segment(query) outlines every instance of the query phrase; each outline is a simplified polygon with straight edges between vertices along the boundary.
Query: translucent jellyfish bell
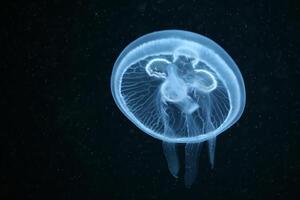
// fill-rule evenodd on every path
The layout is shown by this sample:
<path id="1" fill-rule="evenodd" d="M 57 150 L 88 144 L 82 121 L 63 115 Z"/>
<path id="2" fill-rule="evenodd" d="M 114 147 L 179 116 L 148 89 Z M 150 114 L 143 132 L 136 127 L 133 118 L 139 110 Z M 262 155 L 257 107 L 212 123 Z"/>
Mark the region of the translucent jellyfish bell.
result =
<path id="1" fill-rule="evenodd" d="M 119 56 L 114 66 L 111 79 L 111 90 L 116 103 L 125 116 L 144 132 L 155 138 L 163 140 L 163 148 L 169 169 L 173 176 L 177 177 L 179 170 L 179 161 L 175 146 L 180 143 L 185 144 L 185 186 L 190 187 L 197 176 L 199 152 L 203 142 L 207 141 L 210 161 L 212 168 L 214 163 L 214 154 L 217 136 L 233 125 L 240 117 L 244 109 L 246 96 L 243 78 L 237 66 L 224 49 L 208 38 L 192 32 L 177 30 L 168 30 L 150 33 L 139 38 L 127 46 Z"/>

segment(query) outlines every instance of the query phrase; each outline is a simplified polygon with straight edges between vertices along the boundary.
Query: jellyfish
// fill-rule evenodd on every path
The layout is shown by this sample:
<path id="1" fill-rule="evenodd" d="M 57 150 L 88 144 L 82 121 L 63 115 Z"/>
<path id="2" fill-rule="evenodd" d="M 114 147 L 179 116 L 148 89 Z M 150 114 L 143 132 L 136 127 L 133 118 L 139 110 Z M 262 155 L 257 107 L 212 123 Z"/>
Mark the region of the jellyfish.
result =
<path id="1" fill-rule="evenodd" d="M 178 177 L 180 166 L 179 158 L 177 152 L 178 146 L 185 145 L 185 161 L 184 183 L 189 189 L 195 180 L 198 172 L 198 161 L 201 147 L 206 143 L 208 149 L 210 165 L 213 169 L 217 136 L 232 126 L 242 115 L 245 105 L 246 96 L 243 78 L 236 64 L 223 48 L 209 38 L 196 33 L 180 30 L 164 30 L 147 34 L 130 43 L 121 53 L 114 64 L 111 80 L 111 91 L 116 104 L 126 117 L 142 131 L 151 136 L 162 141 L 163 150 L 169 171 L 174 177 Z"/>

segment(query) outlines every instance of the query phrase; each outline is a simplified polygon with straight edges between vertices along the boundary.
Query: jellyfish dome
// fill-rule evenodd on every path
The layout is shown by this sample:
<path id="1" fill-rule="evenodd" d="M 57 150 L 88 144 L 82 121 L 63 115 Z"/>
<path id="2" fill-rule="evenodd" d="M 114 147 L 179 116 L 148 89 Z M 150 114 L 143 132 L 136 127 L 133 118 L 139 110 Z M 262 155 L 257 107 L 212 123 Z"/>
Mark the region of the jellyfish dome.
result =
<path id="1" fill-rule="evenodd" d="M 223 48 L 207 37 L 191 32 L 179 30 L 166 30 L 147 34 L 135 40 L 124 49 L 117 59 L 114 65 L 111 80 L 111 91 L 117 106 L 129 120 L 145 133 L 163 142 L 163 149 L 170 172 L 174 177 L 178 176 L 180 166 L 177 151 L 178 144 L 185 144 L 185 171 L 184 180 L 187 187 L 191 186 L 197 176 L 199 152 L 203 143 L 207 141 L 210 161 L 212 168 L 214 163 L 214 155 L 217 136 L 233 125 L 240 117 L 244 110 L 246 97 L 243 78 L 236 64 Z"/>

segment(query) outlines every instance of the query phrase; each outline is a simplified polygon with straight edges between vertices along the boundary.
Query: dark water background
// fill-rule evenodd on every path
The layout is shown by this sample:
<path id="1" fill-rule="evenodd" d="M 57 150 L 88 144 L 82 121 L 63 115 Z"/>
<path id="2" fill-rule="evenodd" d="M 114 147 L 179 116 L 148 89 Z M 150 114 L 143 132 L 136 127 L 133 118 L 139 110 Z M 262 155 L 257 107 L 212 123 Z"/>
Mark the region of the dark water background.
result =
<path id="1" fill-rule="evenodd" d="M 2 18 L 1 45 L 5 52 L 1 59 L 1 85 L 5 87 L 1 92 L 2 122 L 0 134 L 1 151 L 0 156 L 0 199 L 173 199 L 298 199 L 300 182 L 300 125 L 299 89 L 300 83 L 300 5 L 297 1 L 210 1 L 170 1 L 166 0 L 148 1 L 118 1 L 90 0 L 62 1 L 25 1 L 21 3 L 10 2 L 1 7 Z M 125 46 L 138 37 L 150 32 L 165 29 L 184 29 L 205 35 L 214 40 L 228 52 L 236 62 L 242 72 L 246 86 L 247 102 L 244 114 L 238 123 L 219 137 L 217 143 L 215 168 L 210 170 L 206 148 L 200 156 L 199 177 L 191 189 L 185 189 L 182 178 L 183 172 L 178 180 L 174 179 L 168 171 L 161 147 L 161 142 L 143 133 L 124 117 L 115 105 L 110 92 L 110 77 L 114 61 Z"/>

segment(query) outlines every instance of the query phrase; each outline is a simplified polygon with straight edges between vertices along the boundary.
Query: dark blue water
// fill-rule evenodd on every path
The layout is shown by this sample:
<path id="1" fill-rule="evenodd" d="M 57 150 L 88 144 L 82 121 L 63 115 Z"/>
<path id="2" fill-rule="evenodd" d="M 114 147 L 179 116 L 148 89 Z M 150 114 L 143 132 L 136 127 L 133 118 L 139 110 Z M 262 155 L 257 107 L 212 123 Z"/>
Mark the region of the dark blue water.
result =
<path id="1" fill-rule="evenodd" d="M 291 199 L 293 195 L 299 194 L 300 172 L 299 146 L 300 136 L 299 78 L 300 74 L 300 4 L 296 1 L 215 1 L 169 1 L 165 0 L 149 1 L 129 1 L 79 0 L 77 1 L 45 1 L 18 3 L 9 3 L 0 9 L 6 16 L 3 20 L 4 29 L 1 31 L 5 53 L 2 58 L 1 65 L 5 78 L 1 79 L 1 83 L 6 89 L 1 91 L 1 105 L 10 112 L 2 112 L 3 124 L 0 133 L 1 152 L 0 157 L 0 199 L 81 199 L 242 199 Z M 181 170 L 179 179 L 174 179 L 168 171 L 161 147 L 161 142 L 143 133 L 124 117 L 114 103 L 110 91 L 110 76 L 114 62 L 123 48 L 138 37 L 150 32 L 164 29 L 182 29 L 206 35 L 222 46 L 232 57 L 239 67 L 244 78 L 247 95 L 247 104 L 243 115 L 239 122 L 219 137 L 217 143 L 215 168 L 211 171 L 208 161 L 207 150 L 203 149 L 200 158 L 199 177 L 190 190 L 184 187 Z"/>

